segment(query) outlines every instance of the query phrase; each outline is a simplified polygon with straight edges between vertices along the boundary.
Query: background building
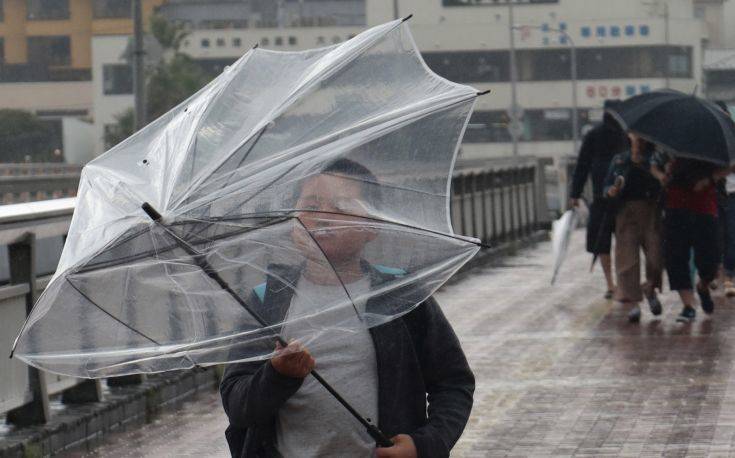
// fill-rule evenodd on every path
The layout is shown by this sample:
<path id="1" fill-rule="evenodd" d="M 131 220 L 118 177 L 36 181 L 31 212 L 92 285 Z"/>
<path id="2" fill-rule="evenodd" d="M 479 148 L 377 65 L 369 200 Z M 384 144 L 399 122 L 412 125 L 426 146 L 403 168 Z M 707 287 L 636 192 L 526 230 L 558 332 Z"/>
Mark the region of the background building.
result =
<path id="1" fill-rule="evenodd" d="M 340 43 L 368 27 L 412 13 L 411 29 L 428 65 L 444 77 L 493 91 L 479 100 L 465 138 L 462 154 L 469 159 L 513 154 L 511 129 L 518 136 L 517 154 L 556 157 L 574 154 L 573 107 L 576 98 L 579 135 L 601 118 L 601 105 L 606 98 L 622 98 L 665 87 L 704 94 L 707 87 L 703 73 L 704 47 L 729 46 L 735 24 L 733 0 L 514 0 L 513 5 L 517 76 L 516 93 L 518 124 L 510 122 L 513 101 L 510 66 L 510 4 L 505 0 L 144 0 L 146 18 L 154 10 L 190 31 L 180 48 L 214 76 L 255 44 L 268 49 L 297 50 Z M 45 72 L 66 72 L 77 79 L 56 81 L 47 76 L 42 87 L 8 89 L 0 83 L 2 104 L 23 105 L 41 113 L 54 107 L 72 115 L 94 120 L 94 154 L 105 151 L 104 133 L 133 102 L 131 72 L 125 53 L 131 31 L 128 0 L 3 0 L 5 20 L 0 27 L 0 39 L 14 42 L 5 52 L 16 64 L 27 65 L 39 43 L 30 40 L 45 31 L 50 37 L 67 36 L 63 39 L 44 37 L 46 49 L 59 48 L 61 56 L 41 62 Z M 576 48 L 578 82 L 573 93 L 571 44 Z M 58 5 L 47 11 L 41 7 L 45 19 L 35 18 L 34 6 Z M 8 24 L 10 15 L 22 19 L 22 27 Z"/>
<path id="2" fill-rule="evenodd" d="M 93 156 L 94 132 L 92 125 L 94 98 L 92 79 L 93 55 L 91 38 L 101 36 L 128 36 L 132 35 L 131 0 L 0 0 L 0 108 L 15 108 L 31 111 L 56 126 L 66 159 L 87 162 Z M 155 7 L 164 0 L 143 0 L 144 17 L 149 16 Z"/>

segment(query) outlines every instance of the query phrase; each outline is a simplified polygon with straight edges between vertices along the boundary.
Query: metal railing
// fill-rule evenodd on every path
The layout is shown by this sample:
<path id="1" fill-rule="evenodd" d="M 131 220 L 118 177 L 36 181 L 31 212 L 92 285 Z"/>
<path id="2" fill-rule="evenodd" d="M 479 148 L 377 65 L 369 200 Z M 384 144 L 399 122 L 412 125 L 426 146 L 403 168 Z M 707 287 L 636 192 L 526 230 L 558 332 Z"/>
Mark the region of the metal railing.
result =
<path id="1" fill-rule="evenodd" d="M 454 229 L 457 233 L 476 237 L 491 246 L 522 239 L 548 223 L 543 170 L 538 160 L 531 158 L 518 158 L 511 161 L 460 163 L 452 181 L 451 216 Z M 43 244 L 47 240 L 63 237 L 67 234 L 73 211 L 75 199 L 61 199 L 11 206 L 0 206 L 0 246 L 7 246 L 9 265 L 6 286 L 0 286 L 0 349 L 9 350 L 17 333 L 36 299 L 48 282 L 49 276 L 39 274 L 42 259 L 54 264 L 58 259 L 58 244 Z M 86 381 L 43 373 L 0 354 L 0 414 L 6 412 L 8 421 L 19 424 L 43 423 L 49 419 L 49 395 L 62 392 L 64 402 L 96 401 L 101 397 L 100 381 Z M 56 246 L 56 252 L 36 253 L 37 249 L 46 251 Z"/>

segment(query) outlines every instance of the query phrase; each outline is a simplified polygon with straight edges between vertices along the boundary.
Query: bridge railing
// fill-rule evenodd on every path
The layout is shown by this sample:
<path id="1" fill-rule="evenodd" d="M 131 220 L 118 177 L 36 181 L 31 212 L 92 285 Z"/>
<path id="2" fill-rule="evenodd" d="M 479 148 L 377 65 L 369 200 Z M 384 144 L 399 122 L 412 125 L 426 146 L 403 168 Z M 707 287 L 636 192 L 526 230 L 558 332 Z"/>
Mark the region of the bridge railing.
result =
<path id="1" fill-rule="evenodd" d="M 451 218 L 455 232 L 475 237 L 492 246 L 520 239 L 545 226 L 548 221 L 544 183 L 543 166 L 534 158 L 517 158 L 511 161 L 460 163 L 452 181 Z M 48 266 L 57 263 L 61 244 L 68 231 L 76 199 L 67 198 L 16 205 L 0 206 L 0 248 L 6 247 L 8 265 L 0 269 L 0 312 L 0 349 L 9 351 L 15 337 L 36 299 L 46 286 L 50 278 Z M 0 355 L 0 414 L 6 413 L 8 422 L 20 424 L 44 423 L 49 417 L 49 396 L 63 391 L 63 402 L 83 402 L 100 400 L 101 394 L 101 382 L 62 377 L 41 372 L 5 355 Z"/>

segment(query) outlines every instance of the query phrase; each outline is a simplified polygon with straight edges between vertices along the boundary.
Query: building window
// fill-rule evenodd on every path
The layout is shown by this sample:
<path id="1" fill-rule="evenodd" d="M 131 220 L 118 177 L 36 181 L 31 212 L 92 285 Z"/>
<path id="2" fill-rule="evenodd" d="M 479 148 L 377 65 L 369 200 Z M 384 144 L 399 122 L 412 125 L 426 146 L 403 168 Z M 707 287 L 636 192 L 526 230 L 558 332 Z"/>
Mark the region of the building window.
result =
<path id="1" fill-rule="evenodd" d="M 67 19 L 70 17 L 68 0 L 26 0 L 27 19 L 32 20 L 58 20 Z"/>
<path id="2" fill-rule="evenodd" d="M 466 51 L 464 52 L 427 52 L 423 56 L 428 66 L 435 72 L 444 77 L 453 81 L 468 83 L 473 82 L 501 82 L 509 80 L 509 53 L 505 51 Z"/>
<path id="3" fill-rule="evenodd" d="M 216 45 L 219 47 L 223 47 L 225 46 L 225 42 L 224 38 L 217 38 L 216 41 Z"/>
<path id="4" fill-rule="evenodd" d="M 605 37 L 606 35 L 606 27 L 604 26 L 598 26 L 596 29 L 596 36 L 599 37 Z"/>
<path id="5" fill-rule="evenodd" d="M 132 4 L 131 0 L 93 0 L 93 18 L 130 18 L 132 15 Z"/>
<path id="6" fill-rule="evenodd" d="M 232 43 L 233 47 L 241 47 L 242 43 L 242 42 L 241 38 L 237 37 L 232 39 Z"/>
<path id="7" fill-rule="evenodd" d="M 201 47 L 204 48 L 209 48 L 210 46 L 210 40 L 206 38 L 202 39 L 201 40 Z"/>
<path id="8" fill-rule="evenodd" d="M 569 49 L 550 49 L 548 50 L 520 50 L 516 52 L 517 62 L 517 68 L 519 81 L 550 81 L 567 80 L 571 79 L 571 53 Z"/>
<path id="9" fill-rule="evenodd" d="M 282 46 L 283 44 L 283 37 L 282 37 L 278 36 L 280 37 L 276 37 L 274 43 L 277 46 Z"/>
<path id="10" fill-rule="evenodd" d="M 684 78 L 692 78 L 692 47 L 659 46 L 643 47 L 632 47 L 600 48 L 579 49 L 578 54 L 578 71 L 580 79 L 610 79 L 649 78 L 665 78 L 667 67 L 671 77 Z M 672 60 L 671 56 L 675 56 Z"/>
<path id="11" fill-rule="evenodd" d="M 133 77 L 132 68 L 130 65 L 122 64 L 109 64 L 107 65 L 103 65 L 103 92 L 105 95 L 128 94 L 133 94 Z"/>
<path id="12" fill-rule="evenodd" d="M 70 40 L 69 36 L 38 36 L 27 38 L 28 50 L 28 63 L 42 63 L 51 66 L 67 66 L 71 64 L 70 45 Z"/>
<path id="13" fill-rule="evenodd" d="M 508 130 L 509 124 L 509 118 L 505 111 L 495 110 L 497 111 L 475 111 L 471 117 L 466 129 L 463 141 L 465 143 L 486 143 L 511 142 L 512 138 Z"/>
<path id="14" fill-rule="evenodd" d="M 625 35 L 630 37 L 635 35 L 635 27 L 631 25 L 627 25 L 625 28 Z"/>
<path id="15" fill-rule="evenodd" d="M 591 37 L 591 28 L 586 26 L 581 28 L 580 33 L 582 37 L 587 38 Z"/>
<path id="16" fill-rule="evenodd" d="M 650 32 L 650 29 L 648 25 L 641 25 L 639 28 L 639 32 L 641 36 L 648 36 Z"/>
<path id="17" fill-rule="evenodd" d="M 260 41 L 260 45 L 263 46 L 268 46 L 270 41 L 268 37 L 262 37 Z"/>
<path id="18" fill-rule="evenodd" d="M 294 36 L 289 36 L 288 39 L 288 44 L 293 46 L 297 44 L 297 38 Z"/>
<path id="19" fill-rule="evenodd" d="M 612 26 L 610 29 L 610 35 L 613 37 L 620 37 L 621 33 L 620 28 L 619 26 Z"/>

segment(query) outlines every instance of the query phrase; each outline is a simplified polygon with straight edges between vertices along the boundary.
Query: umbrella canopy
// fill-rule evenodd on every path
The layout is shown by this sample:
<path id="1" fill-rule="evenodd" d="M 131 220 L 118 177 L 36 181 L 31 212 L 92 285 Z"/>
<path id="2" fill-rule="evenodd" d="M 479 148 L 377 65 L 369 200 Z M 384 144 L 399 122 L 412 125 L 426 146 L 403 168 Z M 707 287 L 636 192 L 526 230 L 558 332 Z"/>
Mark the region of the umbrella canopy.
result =
<path id="1" fill-rule="evenodd" d="M 454 235 L 449 216 L 450 180 L 458 147 L 477 95 L 476 89 L 439 78 L 424 63 L 404 22 L 395 21 L 371 29 L 340 45 L 301 52 L 276 52 L 253 48 L 198 93 L 83 168 L 75 212 L 59 266 L 15 342 L 15 355 L 35 367 L 76 377 L 97 377 L 169 370 L 272 357 L 275 335 L 297 339 L 313 350 L 328 336 L 380 325 L 414 309 L 478 251 L 478 240 Z M 269 297 L 287 291 L 300 307 L 285 311 L 272 306 Z"/>
<path id="2" fill-rule="evenodd" d="M 671 90 L 661 90 L 635 96 L 614 107 L 609 108 L 608 112 L 621 124 L 623 128 L 639 135 L 677 156 L 708 162 L 725 167 L 735 165 L 735 125 L 732 119 L 715 104 L 694 96 Z"/>

